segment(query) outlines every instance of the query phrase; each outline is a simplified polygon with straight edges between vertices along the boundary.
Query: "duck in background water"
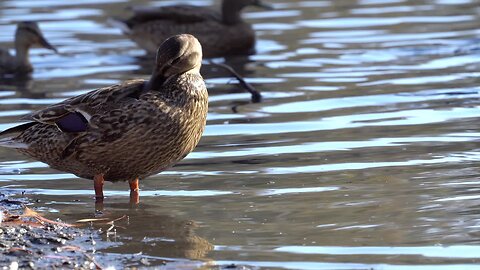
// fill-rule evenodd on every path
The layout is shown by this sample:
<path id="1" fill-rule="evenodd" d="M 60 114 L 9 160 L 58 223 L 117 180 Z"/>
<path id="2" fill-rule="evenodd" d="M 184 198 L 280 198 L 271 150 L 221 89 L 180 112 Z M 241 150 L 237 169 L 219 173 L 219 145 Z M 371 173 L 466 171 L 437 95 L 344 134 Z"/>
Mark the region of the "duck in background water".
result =
<path id="1" fill-rule="evenodd" d="M 18 23 L 15 35 L 15 56 L 13 56 L 5 49 L 0 49 L 0 74 L 28 74 L 33 71 L 33 67 L 29 59 L 29 49 L 35 45 L 57 52 L 56 48 L 49 43 L 45 38 L 36 22 L 28 21 Z"/>
<path id="2" fill-rule="evenodd" d="M 158 8 L 150 7 L 136 7 L 132 8 L 134 15 L 130 18 L 126 20 L 115 20 L 121 23 L 121 27 L 126 35 L 149 53 L 154 53 L 162 41 L 169 36 L 181 33 L 188 33 L 196 36 L 202 45 L 204 57 L 208 58 L 228 56 L 229 55 L 242 55 L 254 53 L 255 39 L 255 34 L 252 26 L 244 21 L 241 17 L 241 13 L 242 9 L 248 6 L 254 6 L 271 9 L 271 7 L 261 2 L 261 0 L 223 0 L 222 4 L 221 13 L 204 7 L 185 5 L 167 6 Z"/>
<path id="3" fill-rule="evenodd" d="M 151 78 L 147 81 L 139 79 L 126 81 L 120 84 L 102 88 L 69 99 L 28 115 L 22 119 L 28 122 L 1 132 L 0 146 L 14 148 L 28 156 L 48 164 L 53 168 L 72 173 L 82 178 L 93 179 L 97 202 L 103 202 L 103 181 L 128 181 L 130 185 L 131 202 L 138 203 L 139 199 L 138 190 L 139 179 L 161 172 L 177 163 L 193 150 L 199 141 L 205 126 L 208 107 L 208 93 L 202 77 L 199 72 L 202 59 L 202 47 L 194 35 L 182 34 L 171 37 L 161 44 L 157 53 L 156 63 Z"/>

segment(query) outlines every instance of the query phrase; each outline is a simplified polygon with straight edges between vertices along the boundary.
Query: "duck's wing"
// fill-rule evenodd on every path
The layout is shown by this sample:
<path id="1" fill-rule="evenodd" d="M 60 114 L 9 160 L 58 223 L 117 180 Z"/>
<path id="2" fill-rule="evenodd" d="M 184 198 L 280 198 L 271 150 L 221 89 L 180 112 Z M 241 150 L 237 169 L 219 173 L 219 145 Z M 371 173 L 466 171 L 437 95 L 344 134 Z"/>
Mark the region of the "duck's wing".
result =
<path id="1" fill-rule="evenodd" d="M 212 9 L 204 7 L 187 5 L 176 5 L 174 6 L 167 6 L 158 8 L 146 7 L 131 7 L 134 14 L 131 18 L 124 22 L 130 26 L 155 20 L 167 20 L 174 21 L 178 23 L 192 23 L 201 22 L 209 20 L 220 20 L 220 14 Z"/>
<path id="2" fill-rule="evenodd" d="M 111 108 L 122 102 L 129 99 L 134 100 L 143 89 L 144 80 L 132 80 L 120 84 L 102 88 L 68 99 L 64 101 L 47 107 L 43 109 L 24 116 L 22 120 L 33 122 L 55 125 L 64 132 L 83 132 L 87 130 L 91 119 L 95 115 L 105 113 Z"/>

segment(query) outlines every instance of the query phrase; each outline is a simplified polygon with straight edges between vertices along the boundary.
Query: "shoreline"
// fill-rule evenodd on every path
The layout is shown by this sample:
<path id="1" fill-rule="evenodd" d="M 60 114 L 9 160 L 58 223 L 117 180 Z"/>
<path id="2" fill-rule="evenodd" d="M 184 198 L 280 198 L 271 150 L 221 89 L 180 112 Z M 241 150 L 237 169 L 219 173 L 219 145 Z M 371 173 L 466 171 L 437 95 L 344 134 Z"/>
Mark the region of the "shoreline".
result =
<path id="1" fill-rule="evenodd" d="M 114 269 L 137 268 L 147 269 L 161 267 L 168 267 L 188 269 L 221 269 L 222 267 L 209 260 L 170 259 L 146 255 L 139 253 L 126 253 L 115 251 L 115 248 L 121 248 L 125 243 L 108 240 L 110 235 L 117 237 L 116 226 L 122 227 L 122 223 L 129 220 L 128 216 L 112 219 L 101 217 L 78 220 L 73 224 L 64 223 L 61 219 L 49 220 L 41 214 L 35 211 L 37 203 L 23 192 L 13 191 L 0 187 L 0 269 L 14 270 L 19 269 Z M 189 245 L 207 245 L 202 238 L 192 235 L 191 241 L 187 241 Z M 188 254 L 194 257 L 204 257 L 200 254 Z M 212 248 L 207 246 L 207 251 Z M 108 252 L 109 247 L 113 252 Z"/>
<path id="2" fill-rule="evenodd" d="M 48 220 L 35 211 L 35 203 L 21 194 L 0 190 L 0 216 L 1 220 L 0 229 L 0 266 L 4 269 L 45 269 L 58 268 L 91 269 L 124 268 L 125 262 L 117 258 L 107 259 L 108 254 L 103 254 L 97 250 L 119 245 L 115 243 L 104 241 L 102 237 L 102 229 L 89 228 L 81 224 L 70 224 L 64 223 L 60 220 Z"/>

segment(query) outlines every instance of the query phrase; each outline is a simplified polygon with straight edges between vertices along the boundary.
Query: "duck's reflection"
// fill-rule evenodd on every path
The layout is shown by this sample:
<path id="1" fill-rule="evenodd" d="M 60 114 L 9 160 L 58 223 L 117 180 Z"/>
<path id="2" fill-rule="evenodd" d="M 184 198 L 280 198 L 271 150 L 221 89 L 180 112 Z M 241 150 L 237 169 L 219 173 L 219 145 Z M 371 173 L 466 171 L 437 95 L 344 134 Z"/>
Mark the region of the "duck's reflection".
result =
<path id="1" fill-rule="evenodd" d="M 40 99 L 47 98 L 47 94 L 42 90 L 38 90 L 38 82 L 36 85 L 31 75 L 27 74 L 28 75 L 17 75 L 10 77 L 0 77 L 0 91 L 15 91 L 15 97 L 20 98 L 25 98 Z"/>
<path id="2" fill-rule="evenodd" d="M 131 254 L 140 253 L 151 256 L 166 258 L 182 258 L 198 260 L 204 258 L 213 249 L 213 245 L 207 240 L 195 234 L 195 229 L 198 225 L 193 221 L 180 219 L 173 216 L 156 213 L 148 210 L 148 205 L 141 205 L 135 208 L 128 208 L 126 204 L 111 205 L 107 204 L 105 213 L 100 217 L 103 219 L 114 220 L 125 215 L 127 217 L 113 222 L 115 235 L 106 236 L 109 240 L 123 242 L 128 242 L 128 245 L 121 245 L 105 250 L 108 252 Z M 113 224 L 101 222 L 93 225 L 96 227 L 100 227 L 105 230 L 109 229 Z"/>

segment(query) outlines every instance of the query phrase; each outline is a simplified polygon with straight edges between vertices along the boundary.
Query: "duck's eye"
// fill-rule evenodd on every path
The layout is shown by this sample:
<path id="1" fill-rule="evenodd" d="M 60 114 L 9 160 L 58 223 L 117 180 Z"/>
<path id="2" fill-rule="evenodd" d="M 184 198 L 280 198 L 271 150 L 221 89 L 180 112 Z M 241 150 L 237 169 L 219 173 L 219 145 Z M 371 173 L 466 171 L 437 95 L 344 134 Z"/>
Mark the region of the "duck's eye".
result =
<path id="1" fill-rule="evenodd" d="M 173 66 L 174 65 L 180 61 L 181 59 L 181 57 L 176 57 L 178 58 L 173 59 L 170 64 L 171 65 Z"/>

